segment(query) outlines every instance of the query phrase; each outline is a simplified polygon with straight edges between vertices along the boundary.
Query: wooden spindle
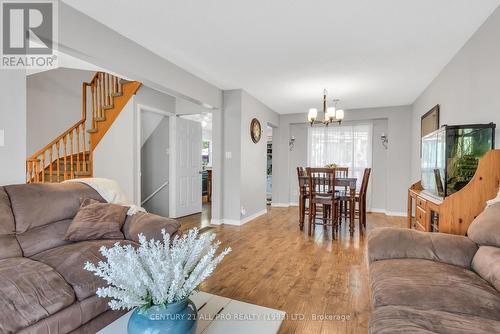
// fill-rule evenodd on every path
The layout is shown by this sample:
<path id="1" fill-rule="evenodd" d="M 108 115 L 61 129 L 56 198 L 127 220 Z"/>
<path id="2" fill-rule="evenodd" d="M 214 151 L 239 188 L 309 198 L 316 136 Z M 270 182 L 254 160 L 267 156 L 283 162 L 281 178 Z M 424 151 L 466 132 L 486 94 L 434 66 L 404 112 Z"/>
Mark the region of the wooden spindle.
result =
<path id="1" fill-rule="evenodd" d="M 57 182 L 60 182 L 60 141 L 57 141 L 56 144 L 57 155 L 56 162 L 57 180 Z"/>
<path id="2" fill-rule="evenodd" d="M 49 150 L 49 182 L 53 182 L 53 146 L 52 144 Z"/>
<path id="3" fill-rule="evenodd" d="M 34 161 L 35 169 L 35 183 L 39 183 L 40 182 L 39 173 L 40 169 L 39 162 L 40 164 L 40 160 L 37 159 L 37 160 Z"/>
<path id="4" fill-rule="evenodd" d="M 67 142 L 67 136 L 64 136 L 63 139 L 63 146 L 64 158 L 63 156 L 64 165 L 63 176 L 63 180 L 67 180 L 67 146 L 66 148 Z"/>
<path id="5" fill-rule="evenodd" d="M 30 160 L 28 160 L 26 165 L 27 173 L 27 183 L 31 183 L 32 181 L 32 161 Z"/>
<path id="6" fill-rule="evenodd" d="M 98 78 L 96 81 L 96 88 L 97 98 L 96 103 L 98 112 L 97 113 L 97 117 L 101 117 L 102 110 L 101 97 L 101 84 L 100 75 L 99 73 Z"/>
<path id="7" fill-rule="evenodd" d="M 85 123 L 82 123 L 82 129 L 83 153 L 82 160 L 83 158 L 83 171 L 86 172 L 88 171 L 86 161 L 86 137 L 85 139 L 86 134 L 85 127 Z"/>
<path id="8" fill-rule="evenodd" d="M 92 127 L 95 128 L 96 128 L 96 123 L 95 119 L 96 115 L 96 88 L 94 83 L 92 83 L 90 87 L 91 87 L 92 101 Z"/>
<path id="9" fill-rule="evenodd" d="M 101 102 L 100 100 L 102 115 L 101 113 L 101 117 L 104 117 L 105 112 L 104 111 L 104 106 L 106 105 L 105 100 L 105 95 L 104 78 L 104 74 L 102 73 L 100 73 L 101 89 Z"/>
<path id="10" fill-rule="evenodd" d="M 70 178 L 73 179 L 74 177 L 73 156 L 74 154 L 74 148 L 73 135 L 74 131 L 72 129 L 69 134 L 70 146 Z"/>
<path id="11" fill-rule="evenodd" d="M 45 152 L 43 152 L 41 156 L 41 179 L 42 183 L 45 183 Z"/>
<path id="12" fill-rule="evenodd" d="M 109 92 L 109 75 L 108 73 L 104 73 L 104 78 L 105 86 L 104 84 L 105 92 L 105 104 L 106 106 L 109 105 L 109 97 L 110 93 Z"/>
<path id="13" fill-rule="evenodd" d="M 77 162 L 76 167 L 76 171 L 79 172 L 80 172 L 80 159 L 79 155 L 80 149 L 80 127 L 77 127 L 76 130 L 76 154 L 77 152 L 76 158 Z"/>

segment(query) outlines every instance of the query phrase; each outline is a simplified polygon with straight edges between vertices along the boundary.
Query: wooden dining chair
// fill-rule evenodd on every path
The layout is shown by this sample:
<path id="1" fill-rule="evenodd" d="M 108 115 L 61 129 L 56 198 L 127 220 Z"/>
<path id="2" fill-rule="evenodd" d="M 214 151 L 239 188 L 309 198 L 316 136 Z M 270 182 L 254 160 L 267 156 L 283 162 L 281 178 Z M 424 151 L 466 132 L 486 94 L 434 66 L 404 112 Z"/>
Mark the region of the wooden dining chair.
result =
<path id="1" fill-rule="evenodd" d="M 308 234 L 311 235 L 313 229 L 317 224 L 327 226 L 332 226 L 332 237 L 335 238 L 335 234 L 337 227 L 337 196 L 335 190 L 335 170 L 330 168 L 313 168 L 307 167 L 306 172 L 308 176 L 309 194 L 309 222 Z M 317 213 L 323 213 L 320 219 L 321 223 L 317 223 Z"/>
<path id="2" fill-rule="evenodd" d="M 355 212 L 357 213 L 359 220 L 360 224 L 360 228 L 361 226 L 366 227 L 366 198 L 369 181 L 369 180 L 371 173 L 371 168 L 365 168 L 364 173 L 360 190 L 358 194 L 356 194 L 356 203 L 358 204 L 358 208 Z"/>
<path id="3" fill-rule="evenodd" d="M 343 216 L 345 218 L 347 217 L 348 205 L 348 201 L 342 200 L 341 201 L 340 199 L 338 208 L 339 210 L 338 216 L 339 218 L 339 224 L 341 224 L 341 220 Z M 348 177 L 349 169 L 348 167 L 336 167 L 335 170 L 335 174 L 337 179 L 340 178 L 346 178 Z M 347 196 L 348 190 L 348 188 L 344 186 L 340 187 L 336 186 L 336 190 L 340 198 Z"/>
<path id="4" fill-rule="evenodd" d="M 309 198 L 308 181 L 306 178 L 307 175 L 304 167 L 297 167 L 297 172 L 299 191 L 299 201 L 298 199 L 299 206 L 299 227 L 302 232 L 304 225 L 305 215 L 309 213 L 309 209 L 308 202 Z"/>

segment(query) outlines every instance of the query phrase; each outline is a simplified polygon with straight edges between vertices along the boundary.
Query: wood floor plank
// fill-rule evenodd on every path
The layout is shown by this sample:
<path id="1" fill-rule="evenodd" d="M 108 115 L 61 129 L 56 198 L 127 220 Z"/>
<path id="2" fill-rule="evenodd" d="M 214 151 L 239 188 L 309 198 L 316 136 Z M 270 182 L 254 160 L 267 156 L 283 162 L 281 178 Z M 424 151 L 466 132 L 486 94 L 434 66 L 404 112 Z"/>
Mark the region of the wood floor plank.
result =
<path id="1" fill-rule="evenodd" d="M 285 311 L 287 316 L 280 329 L 280 333 L 366 333 L 369 317 L 371 311 L 366 248 L 366 234 L 374 228 L 387 226 L 398 227 L 405 227 L 405 219 L 400 217 L 388 217 L 382 214 L 367 214 L 367 231 L 360 235 L 358 224 L 353 238 L 349 235 L 348 224 L 343 223 L 337 239 L 332 241 L 330 228 L 326 231 L 319 225 L 311 237 L 307 236 L 307 229 L 301 232 L 298 227 L 298 208 L 269 208 L 268 213 L 240 227 L 226 225 L 215 226 L 211 231 L 216 233 L 223 247 L 230 246 L 233 250 L 223 261 L 214 274 L 199 287 L 203 291 L 246 302 Z M 181 218 L 181 231 L 209 225 L 209 211 L 197 215 Z"/>

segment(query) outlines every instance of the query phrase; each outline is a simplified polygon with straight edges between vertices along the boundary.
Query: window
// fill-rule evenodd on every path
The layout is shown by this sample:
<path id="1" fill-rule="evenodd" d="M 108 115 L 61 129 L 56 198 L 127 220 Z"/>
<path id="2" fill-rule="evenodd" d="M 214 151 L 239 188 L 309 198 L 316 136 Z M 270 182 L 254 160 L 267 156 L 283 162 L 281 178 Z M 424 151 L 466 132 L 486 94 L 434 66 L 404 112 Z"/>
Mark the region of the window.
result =
<path id="1" fill-rule="evenodd" d="M 346 125 L 322 127 L 310 127 L 308 135 L 308 165 L 312 167 L 324 167 L 329 164 L 335 163 L 338 167 L 349 167 L 349 177 L 357 177 L 357 186 L 360 187 L 365 168 L 371 168 L 372 160 L 372 136 L 373 124 L 358 124 L 356 125 Z"/>

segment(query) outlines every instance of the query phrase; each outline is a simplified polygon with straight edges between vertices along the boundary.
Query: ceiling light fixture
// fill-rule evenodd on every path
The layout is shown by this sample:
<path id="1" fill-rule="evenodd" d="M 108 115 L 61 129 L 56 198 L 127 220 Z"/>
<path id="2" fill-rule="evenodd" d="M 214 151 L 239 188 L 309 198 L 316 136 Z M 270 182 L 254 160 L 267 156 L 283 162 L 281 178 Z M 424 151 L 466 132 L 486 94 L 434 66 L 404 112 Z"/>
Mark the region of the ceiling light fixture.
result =
<path id="1" fill-rule="evenodd" d="M 340 124 L 344 118 L 344 110 L 340 109 L 337 109 L 337 103 L 341 100 L 337 99 L 333 99 L 333 107 L 327 107 L 327 95 L 328 93 L 326 89 L 324 89 L 323 94 L 323 112 L 324 116 L 322 121 L 317 120 L 318 112 L 318 108 L 310 108 L 308 115 L 308 121 L 312 126 L 315 124 L 321 124 L 327 126 L 331 123 L 336 123 Z"/>

